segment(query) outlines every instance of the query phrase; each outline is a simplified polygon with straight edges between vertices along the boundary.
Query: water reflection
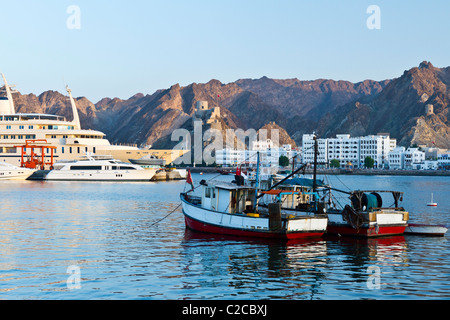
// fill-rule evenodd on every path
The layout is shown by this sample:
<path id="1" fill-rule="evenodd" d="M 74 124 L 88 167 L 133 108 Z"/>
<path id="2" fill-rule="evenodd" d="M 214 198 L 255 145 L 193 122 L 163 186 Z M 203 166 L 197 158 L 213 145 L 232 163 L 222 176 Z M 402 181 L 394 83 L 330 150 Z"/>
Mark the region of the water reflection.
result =
<path id="1" fill-rule="evenodd" d="M 233 288 L 232 292 L 239 292 L 246 297 L 256 297 L 262 289 L 270 298 L 285 299 L 313 299 L 324 293 L 332 282 L 335 290 L 358 291 L 368 291 L 366 283 L 368 277 L 367 268 L 372 265 L 376 265 L 384 272 L 389 273 L 394 268 L 407 264 L 407 243 L 404 236 L 370 239 L 334 238 L 320 238 L 313 240 L 300 240 L 285 242 L 265 240 L 244 240 L 233 237 L 212 235 L 186 230 L 184 239 L 181 244 L 183 248 L 183 279 L 191 279 L 185 282 L 186 289 L 222 287 Z M 221 289 L 221 293 L 217 293 L 217 298 L 228 297 L 227 290 Z"/>
<path id="2" fill-rule="evenodd" d="M 178 195 L 185 182 L 151 183 L 45 183 L 8 181 L 0 184 L 3 200 L 0 204 L 0 266 L 1 298 L 12 299 L 48 298 L 53 299 L 252 299 L 375 299 L 446 298 L 450 297 L 449 259 L 450 245 L 448 235 L 442 238 L 430 238 L 407 236 L 371 239 L 329 238 L 285 242 L 236 238 L 198 233 L 186 230 L 179 204 Z M 449 183 L 431 178 L 417 180 L 413 177 L 340 177 L 349 185 L 365 185 L 372 181 L 381 188 L 398 185 L 409 196 L 408 205 L 413 208 L 411 216 L 417 222 L 429 217 L 429 222 L 448 224 L 450 204 L 440 202 L 438 208 L 426 208 L 420 197 L 425 185 L 433 184 L 436 198 L 448 194 Z M 81 269 L 82 289 L 70 291 L 66 286 L 68 265 L 78 265 Z M 368 288 L 368 267 L 379 267 L 380 275 L 380 289 L 372 290 Z M 428 193 L 424 198 L 425 204 L 429 199 Z"/>
<path id="3" fill-rule="evenodd" d="M 214 281 L 201 281 L 200 277 L 196 277 L 197 285 L 203 287 L 207 286 L 212 288 L 220 283 L 222 288 L 226 285 L 227 290 L 222 290 L 217 298 L 230 297 L 228 291 L 243 294 L 248 297 L 257 297 L 262 294 L 274 298 L 287 298 L 302 295 L 313 295 L 315 289 L 320 283 L 321 274 L 318 266 L 326 264 L 326 242 L 321 239 L 303 241 L 299 240 L 287 242 L 272 241 L 262 239 L 254 240 L 250 239 L 246 240 L 228 236 L 217 236 L 186 230 L 184 239 L 182 243 L 183 251 L 184 274 L 187 279 L 200 274 Z M 185 284 L 190 287 L 195 286 L 195 282 L 190 281 Z"/>

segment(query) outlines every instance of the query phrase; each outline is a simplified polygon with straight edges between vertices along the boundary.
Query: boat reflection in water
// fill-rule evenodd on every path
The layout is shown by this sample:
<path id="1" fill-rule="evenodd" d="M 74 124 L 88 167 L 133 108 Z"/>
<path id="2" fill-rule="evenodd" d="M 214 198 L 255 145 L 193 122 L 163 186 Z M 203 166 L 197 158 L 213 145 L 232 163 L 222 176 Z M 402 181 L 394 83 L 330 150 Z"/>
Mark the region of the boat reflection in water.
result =
<path id="1" fill-rule="evenodd" d="M 384 273 L 390 274 L 392 270 L 408 263 L 405 236 L 396 236 L 381 238 L 354 238 L 327 236 L 323 238 L 282 241 L 259 239 L 244 239 L 240 237 L 202 233 L 186 229 L 184 239 L 180 245 L 184 248 L 182 262 L 184 271 L 183 286 L 193 292 L 213 291 L 218 286 L 221 290 L 215 293 L 215 298 L 229 297 L 237 289 L 256 299 L 260 296 L 267 297 L 267 290 L 273 293 L 269 295 L 276 299 L 312 299 L 326 293 L 331 297 L 335 294 L 337 299 L 345 291 L 366 292 L 370 294 L 367 284 L 370 267 L 379 268 L 383 281 L 389 281 L 384 278 Z M 230 288 L 228 293 L 224 288 Z M 390 285 L 383 282 L 383 286 Z"/>

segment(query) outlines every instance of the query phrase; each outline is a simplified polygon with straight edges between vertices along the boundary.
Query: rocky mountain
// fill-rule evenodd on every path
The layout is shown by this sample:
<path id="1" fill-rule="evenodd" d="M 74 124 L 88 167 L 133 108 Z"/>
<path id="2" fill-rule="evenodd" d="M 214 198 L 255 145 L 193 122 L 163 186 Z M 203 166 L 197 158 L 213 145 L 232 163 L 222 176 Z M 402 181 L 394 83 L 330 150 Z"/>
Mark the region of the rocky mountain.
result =
<path id="1" fill-rule="evenodd" d="M 349 133 L 354 136 L 372 134 L 379 132 L 389 132 L 392 138 L 396 138 L 400 145 L 408 146 L 412 144 L 424 144 L 430 146 L 435 145 L 442 148 L 450 148 L 449 106 L 450 98 L 450 67 L 444 68 L 436 68 L 429 62 L 422 62 L 419 66 L 406 71 L 402 76 L 392 81 L 378 94 L 371 96 L 366 96 L 341 106 L 334 111 L 326 114 L 317 122 L 317 130 L 320 135 L 331 136 L 337 133 Z M 431 106 L 432 112 L 427 111 Z"/>
<path id="2" fill-rule="evenodd" d="M 277 128 L 280 132 L 280 142 L 301 145 L 302 134 L 315 132 L 324 137 L 329 137 L 339 133 L 349 133 L 353 136 L 389 132 L 401 145 L 420 144 L 435 145 L 444 148 L 450 148 L 449 106 L 450 94 L 450 68 L 437 68 L 428 62 L 422 62 L 419 66 L 406 71 L 399 78 L 382 81 L 367 80 L 359 83 L 321 79 L 312 81 L 301 81 L 297 79 L 272 79 L 265 77 L 258 79 L 243 79 L 227 84 L 214 80 L 204 83 L 193 83 L 184 87 L 177 84 L 149 95 L 139 93 L 127 99 L 104 98 L 94 104 L 85 97 L 76 98 L 82 127 L 104 131 L 111 142 L 150 145 L 161 148 L 171 148 L 175 143 L 170 138 L 172 132 L 178 128 L 192 129 L 192 119 L 197 101 L 203 100 L 208 102 L 209 108 L 220 107 L 220 116 L 216 121 L 223 129 L 246 129 Z M 72 119 L 71 109 L 67 97 L 55 91 L 47 91 L 38 96 L 15 94 L 16 112 L 34 112 L 60 114 Z"/>

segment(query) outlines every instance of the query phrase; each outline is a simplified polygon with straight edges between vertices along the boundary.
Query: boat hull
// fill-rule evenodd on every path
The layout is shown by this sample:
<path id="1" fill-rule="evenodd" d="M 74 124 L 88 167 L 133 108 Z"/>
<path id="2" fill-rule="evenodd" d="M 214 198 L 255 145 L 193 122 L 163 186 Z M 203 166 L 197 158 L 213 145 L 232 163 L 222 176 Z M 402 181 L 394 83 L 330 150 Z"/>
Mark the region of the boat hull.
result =
<path id="1" fill-rule="evenodd" d="M 296 239 L 316 238 L 324 235 L 326 231 L 327 221 L 327 217 L 316 217 L 312 216 L 299 219 L 286 220 L 284 223 L 285 226 L 279 230 L 269 230 L 269 218 L 260 218 L 236 214 L 230 214 L 204 209 L 189 203 L 181 196 L 186 227 L 195 231 L 216 234 L 244 237 L 291 240 Z"/>
<path id="2" fill-rule="evenodd" d="M 391 212 L 387 213 L 379 213 L 367 214 L 363 216 L 366 220 L 360 227 L 356 227 L 347 222 L 340 213 L 336 214 L 328 214 L 329 221 L 326 234 L 335 235 L 361 237 L 378 237 L 404 234 L 405 230 L 407 226 L 408 214 L 407 212 L 396 212 L 394 213 Z"/>
<path id="3" fill-rule="evenodd" d="M 348 225 L 342 226 L 344 225 L 329 225 L 327 229 L 327 234 L 336 235 L 346 236 L 365 237 L 376 237 L 396 235 L 400 235 L 404 234 L 405 229 L 406 225 L 379 226 L 363 227 L 359 229 L 355 229 Z"/>
<path id="4" fill-rule="evenodd" d="M 0 170 L 0 180 L 25 180 L 29 178 L 35 171 L 36 170 L 32 170 L 24 168 L 25 169 L 15 170 L 7 170 L 9 169 L 4 170 Z"/>
<path id="5" fill-rule="evenodd" d="M 415 234 L 419 235 L 438 236 L 444 236 L 448 229 L 445 226 L 437 225 L 413 224 L 409 224 L 407 228 L 405 230 L 405 234 Z"/>
<path id="6" fill-rule="evenodd" d="M 325 232 L 324 231 L 310 232 L 312 231 L 298 232 L 280 232 L 258 231 L 253 231 L 246 229 L 231 228 L 209 224 L 196 220 L 186 215 L 185 214 L 185 219 L 186 227 L 194 231 L 207 233 L 227 235 L 242 237 L 263 238 L 282 239 L 291 240 L 298 239 L 315 238 L 323 236 Z"/>
<path id="7" fill-rule="evenodd" d="M 97 172 L 88 171 L 86 172 L 77 172 L 65 170 L 64 171 L 60 170 L 50 171 L 45 178 L 45 180 L 54 181 L 123 181 L 140 182 L 138 181 L 146 182 L 151 180 L 155 174 L 157 170 L 148 169 L 143 170 L 130 170 L 129 172 L 123 171 L 103 171 L 101 170 Z"/>

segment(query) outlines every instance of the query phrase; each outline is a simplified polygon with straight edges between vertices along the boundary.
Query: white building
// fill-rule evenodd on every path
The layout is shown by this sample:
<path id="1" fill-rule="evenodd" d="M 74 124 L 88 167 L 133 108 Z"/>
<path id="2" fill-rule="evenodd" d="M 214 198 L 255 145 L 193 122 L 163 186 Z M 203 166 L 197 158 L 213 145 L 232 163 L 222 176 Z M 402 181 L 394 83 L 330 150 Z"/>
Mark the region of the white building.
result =
<path id="1" fill-rule="evenodd" d="M 450 168 L 450 151 L 435 148 L 433 148 L 438 150 L 433 150 L 433 154 L 430 158 L 428 155 L 431 148 L 424 148 L 426 149 L 421 148 L 425 154 L 425 160 L 421 163 L 420 164 L 420 169 L 423 170 L 449 170 Z M 418 167 L 418 165 L 414 164 L 413 167 L 416 166 Z"/>
<path id="2" fill-rule="evenodd" d="M 403 169 L 404 165 L 404 156 L 405 148 L 403 147 L 396 147 L 395 149 L 388 154 L 388 157 L 389 169 Z"/>
<path id="3" fill-rule="evenodd" d="M 352 139 L 349 134 L 342 134 L 340 135 L 336 135 L 336 138 L 332 138 L 328 139 L 328 160 L 337 159 L 340 163 L 341 167 L 349 167 L 358 166 L 358 161 L 360 157 L 359 138 L 353 137 Z"/>
<path id="4" fill-rule="evenodd" d="M 420 170 L 437 170 L 439 168 L 438 161 L 436 160 L 425 160 L 424 162 L 420 164 Z"/>
<path id="5" fill-rule="evenodd" d="M 408 148 L 404 153 L 404 162 L 403 169 L 419 169 L 421 168 L 421 164 L 425 161 L 425 152 L 419 150 L 419 148 Z"/>
<path id="6" fill-rule="evenodd" d="M 389 151 L 393 150 L 396 146 L 396 139 L 390 139 L 389 134 L 383 134 L 360 137 L 352 137 L 348 134 L 339 134 L 334 138 L 318 139 L 318 164 L 328 164 L 331 160 L 335 159 L 339 161 L 341 167 L 363 167 L 365 158 L 370 157 L 375 160 L 375 167 L 382 168 L 388 165 L 388 157 Z M 306 134 L 303 137 L 303 163 L 313 163 L 314 159 L 314 135 Z"/>
<path id="7" fill-rule="evenodd" d="M 437 158 L 438 166 L 439 169 L 444 169 L 449 170 L 450 168 L 450 150 L 446 150 L 448 151 L 442 151 L 437 154 Z"/>
<path id="8" fill-rule="evenodd" d="M 293 149 L 290 144 L 286 144 L 279 148 L 275 147 L 273 143 L 270 139 L 261 140 L 252 141 L 251 148 L 250 150 L 238 149 L 232 149 L 228 148 L 226 149 L 216 150 L 216 165 L 231 166 L 243 165 L 253 167 L 255 167 L 257 163 L 257 154 L 259 151 L 260 159 L 260 164 L 267 167 L 274 166 L 278 166 L 280 156 L 284 155 L 290 160 L 297 156 L 297 150 Z"/>
<path id="9" fill-rule="evenodd" d="M 217 165 L 228 166 L 235 166 L 244 162 L 246 158 L 246 151 L 244 150 L 239 150 L 227 148 L 225 149 L 217 150 L 215 151 L 216 163 Z"/>
<path id="10" fill-rule="evenodd" d="M 381 168 L 388 166 L 388 156 L 389 152 L 393 150 L 396 146 L 396 139 L 390 139 L 389 135 L 385 134 L 379 134 L 377 135 L 373 135 L 362 137 L 360 139 L 360 166 L 364 166 L 364 161 L 366 157 L 370 157 L 375 160 L 374 167 Z"/>
<path id="11" fill-rule="evenodd" d="M 314 144 L 315 146 L 314 138 L 315 134 L 304 134 L 302 140 L 302 163 L 314 163 Z M 317 160 L 318 164 L 328 164 L 328 146 L 327 139 L 317 139 L 318 143 L 318 151 Z"/>

